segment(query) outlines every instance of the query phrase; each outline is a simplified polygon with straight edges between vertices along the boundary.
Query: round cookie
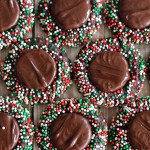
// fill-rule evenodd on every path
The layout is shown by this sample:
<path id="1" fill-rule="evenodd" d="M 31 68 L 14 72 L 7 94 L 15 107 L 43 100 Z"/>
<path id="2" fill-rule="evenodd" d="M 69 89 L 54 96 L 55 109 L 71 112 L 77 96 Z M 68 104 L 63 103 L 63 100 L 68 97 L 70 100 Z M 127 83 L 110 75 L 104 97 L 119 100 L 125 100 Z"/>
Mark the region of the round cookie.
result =
<path id="1" fill-rule="evenodd" d="M 126 99 L 127 104 L 122 108 L 120 109 L 118 114 L 114 117 L 112 123 L 110 127 L 109 136 L 110 134 L 109 139 L 112 145 L 113 145 L 113 149 L 118 150 L 118 149 L 127 150 L 125 149 L 131 150 L 135 150 L 137 149 L 142 150 L 149 149 L 149 137 L 148 133 L 150 132 L 150 124 L 149 120 L 150 116 L 150 97 L 144 97 L 140 98 Z"/>
<path id="2" fill-rule="evenodd" d="M 13 45 L 13 48 L 9 52 L 8 56 L 3 60 L 2 65 L 2 76 L 7 86 L 8 90 L 18 98 L 22 102 L 33 104 L 45 104 L 51 102 L 65 92 L 72 82 L 71 77 L 72 68 L 70 60 L 68 59 L 64 48 L 58 48 L 48 39 L 33 38 L 35 39 L 26 39 L 22 42 L 18 42 L 17 45 Z"/>
<path id="3" fill-rule="evenodd" d="M 107 52 L 101 52 L 97 54 L 92 59 L 88 67 L 89 79 L 95 87 L 104 92 L 114 92 L 124 87 L 126 83 L 130 78 L 128 63 L 124 56 L 121 54 L 117 52 L 105 51 Z"/>
<path id="4" fill-rule="evenodd" d="M 41 0 L 39 4 L 38 13 L 38 18 L 42 27 L 43 31 L 48 35 L 50 39 L 55 40 L 58 44 L 65 45 L 73 47 L 77 47 L 81 45 L 86 44 L 87 41 L 91 39 L 95 32 L 100 28 L 101 20 L 102 1 L 100 0 L 75 0 L 77 1 L 71 0 L 54 0 L 56 1 L 51 0 L 43 1 Z"/>
<path id="5" fill-rule="evenodd" d="M 75 61 L 74 73 L 75 81 L 77 85 L 79 92 L 89 99 L 93 103 L 94 103 L 108 107 L 119 106 L 117 105 L 123 104 L 125 99 L 137 95 L 143 87 L 143 82 L 145 78 L 145 70 L 146 66 L 144 61 L 138 50 L 136 50 L 132 44 L 129 48 L 125 43 L 118 43 L 117 39 L 109 38 L 104 39 L 102 38 L 95 42 L 90 43 L 81 49 Z M 92 60 L 96 59 L 100 54 L 100 57 L 99 59 L 94 62 L 99 66 L 92 66 L 93 64 Z M 117 89 L 116 91 L 110 91 L 115 89 Z M 119 59 L 115 59 L 118 57 L 119 52 Z M 101 55 L 102 54 L 107 54 L 105 55 Z M 91 71 L 91 76 L 90 74 Z"/>
<path id="6" fill-rule="evenodd" d="M 107 143 L 107 124 L 100 111 L 87 101 L 88 100 L 77 99 L 71 98 L 73 99 L 64 99 L 60 101 L 57 101 L 47 106 L 47 108 L 43 113 L 40 119 L 40 121 L 38 127 L 38 131 L 37 135 L 36 140 L 40 148 L 45 149 L 49 149 L 51 150 L 56 148 L 59 150 L 70 150 L 74 149 L 79 150 L 83 149 L 87 150 L 91 149 L 95 150 L 96 149 L 100 149 L 104 148 Z"/>
<path id="7" fill-rule="evenodd" d="M 33 14 L 34 8 L 33 1 L 31 0 L 24 1 L 20 0 L 4 0 L 0 2 L 0 40 L 0 50 L 8 46 L 13 42 L 15 42 L 19 39 L 24 37 L 24 35 L 32 29 L 34 22 L 34 12 Z"/>
<path id="8" fill-rule="evenodd" d="M 80 27 L 85 24 L 86 24 L 90 15 L 91 7 L 90 0 L 76 0 L 78 1 L 70 0 L 54 0 L 51 5 L 51 12 L 52 16 L 57 24 L 63 29 L 65 30 L 69 30 L 74 29 Z"/>
<path id="9" fill-rule="evenodd" d="M 0 10 L 1 8 L 0 15 L 0 32 L 3 32 L 15 26 L 17 23 L 19 19 L 20 14 L 20 10 L 18 2 L 15 0 L 3 0 L 5 1 L 1 1 L 0 4 Z"/>
<path id="10" fill-rule="evenodd" d="M 150 135 L 149 137 L 150 129 L 150 111 L 144 111 L 142 112 L 137 114 L 129 124 L 128 133 L 128 137 L 131 144 L 134 148 L 142 150 L 149 149 L 149 145 L 150 141 L 149 139 Z"/>
<path id="11" fill-rule="evenodd" d="M 113 31 L 114 35 L 120 39 L 120 40 L 124 41 L 128 44 L 135 43 L 139 44 L 144 42 L 145 43 L 147 44 L 150 43 L 150 6 L 150 0 L 146 0 L 142 1 L 138 0 L 115 0 L 117 1 L 111 0 L 107 0 L 106 2 L 106 6 L 104 12 L 104 19 L 107 26 Z"/>
<path id="12" fill-rule="evenodd" d="M 28 149 L 32 150 L 33 149 L 34 135 L 35 134 L 34 127 L 33 123 L 30 118 L 30 114 L 28 110 L 23 108 L 20 104 L 16 104 L 19 102 L 17 102 L 18 100 L 12 98 L 6 97 L 1 97 L 0 95 L 0 139 L 1 137 L 0 144 L 0 148 L 4 150 L 13 149 L 20 149 L 24 150 Z"/>
<path id="13" fill-rule="evenodd" d="M 87 147 L 91 139 L 92 133 L 92 131 L 91 126 L 89 122 L 86 118 L 82 116 L 77 113 L 66 113 L 64 114 L 59 116 L 52 124 L 51 128 L 50 137 L 51 141 L 56 148 L 62 150 L 70 150 L 74 149 L 78 150 L 79 149 L 83 149 Z"/>
<path id="14" fill-rule="evenodd" d="M 6 113 L 4 113 L 0 112 L 0 136 L 1 140 L 0 141 L 1 149 L 5 150 L 12 149 L 16 146 L 19 139 L 20 130 L 17 122 L 15 118 L 12 117 Z"/>
<path id="15" fill-rule="evenodd" d="M 119 8 L 118 6 L 119 14 L 120 18 L 122 22 L 124 22 L 125 25 L 131 28 L 136 29 L 142 29 L 146 28 L 150 26 L 150 16 L 149 18 L 150 12 L 150 0 L 138 1 L 140 0 L 120 0 L 119 3 Z"/>
<path id="16" fill-rule="evenodd" d="M 41 49 L 32 49 L 32 51 L 30 50 L 23 52 L 20 57 L 17 61 L 15 66 L 16 76 L 20 83 L 27 88 L 32 89 L 44 89 L 50 85 L 53 81 L 56 75 L 57 69 L 56 64 L 54 60 L 49 53 L 46 52 Z M 30 73 L 30 77 L 29 75 Z"/>

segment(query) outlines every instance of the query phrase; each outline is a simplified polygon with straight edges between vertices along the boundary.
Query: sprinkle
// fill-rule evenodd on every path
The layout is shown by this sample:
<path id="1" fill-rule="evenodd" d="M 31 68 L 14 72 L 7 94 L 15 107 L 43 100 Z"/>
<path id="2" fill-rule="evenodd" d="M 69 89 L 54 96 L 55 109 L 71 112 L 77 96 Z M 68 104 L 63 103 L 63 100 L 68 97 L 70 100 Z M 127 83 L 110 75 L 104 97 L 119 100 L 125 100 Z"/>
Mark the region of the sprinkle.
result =
<path id="1" fill-rule="evenodd" d="M 88 119 L 92 127 L 92 134 L 93 134 L 90 142 L 87 148 L 84 149 L 87 150 L 93 150 L 98 147 L 102 148 L 100 149 L 104 148 L 107 143 L 107 124 L 101 112 L 101 111 L 96 108 L 91 104 L 89 104 L 88 100 L 77 99 L 71 98 L 73 99 L 64 99 L 60 101 L 55 101 L 57 102 L 50 104 L 52 105 L 48 105 L 46 110 L 43 113 L 40 118 L 40 121 L 38 126 L 38 130 L 36 138 L 36 141 L 41 148 L 45 150 L 51 150 L 55 149 L 55 148 L 51 142 L 50 137 L 50 127 L 53 121 L 60 115 L 66 113 L 74 113 L 72 112 L 78 113 L 82 115 Z"/>
<path id="2" fill-rule="evenodd" d="M 128 139 L 128 137 L 127 132 L 130 120 L 138 113 L 142 112 L 143 111 L 149 111 L 150 105 L 150 97 L 148 96 L 146 97 L 138 98 L 134 98 L 126 99 L 125 106 L 119 110 L 119 112 L 113 119 L 110 127 L 109 134 L 109 140 L 110 142 L 113 146 L 114 150 L 122 149 L 123 150 L 135 150 L 132 146 Z"/>
<path id="3" fill-rule="evenodd" d="M 23 41 L 16 43 L 16 45 L 13 45 L 13 47 L 9 52 L 8 56 L 3 60 L 2 65 L 2 74 L 1 74 L 6 84 L 9 91 L 20 100 L 21 103 L 24 102 L 27 104 L 30 103 L 31 105 L 36 104 L 45 104 L 53 101 L 54 99 L 59 97 L 65 92 L 72 82 L 71 77 L 72 68 L 70 60 L 67 58 L 65 49 L 63 48 L 58 48 L 48 39 L 35 38 L 33 39 L 26 39 Z M 56 63 L 58 71 L 57 70 L 57 75 L 52 84 L 46 88 L 45 89 L 37 90 L 30 89 L 26 88 L 19 83 L 15 75 L 15 64 L 18 58 L 19 58 L 23 51 L 25 51 L 29 49 L 33 49 L 36 48 L 42 49 L 47 52 L 52 56 Z"/>
<path id="4" fill-rule="evenodd" d="M 33 123 L 30 118 L 30 114 L 28 110 L 23 108 L 19 103 L 17 99 L 12 98 L 8 97 L 4 97 L 0 96 L 0 112 L 8 113 L 8 114 L 16 119 L 18 123 L 20 130 L 20 134 L 18 142 L 15 148 L 16 149 L 21 149 L 22 146 L 22 150 L 25 149 L 31 150 L 33 149 L 33 145 L 35 133 L 35 131 Z M 2 130 L 5 130 L 5 128 L 3 125 Z"/>
<path id="5" fill-rule="evenodd" d="M 104 21 L 107 26 L 112 30 L 115 36 L 116 37 L 117 37 L 121 40 L 127 43 L 127 45 L 130 45 L 132 43 L 139 44 L 144 43 L 149 44 L 150 42 L 150 27 L 149 27 L 142 29 L 134 29 L 127 27 L 119 18 L 118 13 L 119 1 L 121 0 L 107 0 L 106 3 L 106 5 L 104 11 Z"/>
<path id="6" fill-rule="evenodd" d="M 92 42 L 86 45 L 79 53 L 75 61 L 74 74 L 76 84 L 79 91 L 81 93 L 86 97 L 88 97 L 92 103 L 94 103 L 108 107 L 112 107 L 117 106 L 124 103 L 124 100 L 127 98 L 132 97 L 138 94 L 141 90 L 143 86 L 143 82 L 145 78 L 145 71 L 146 65 L 145 67 L 145 62 L 137 49 L 136 50 L 132 44 L 129 48 L 125 43 L 119 43 L 116 38 L 105 38 L 107 39 L 102 38 L 95 42 Z M 88 65 L 91 60 L 97 53 L 101 52 L 102 51 L 116 51 L 122 54 L 127 60 L 129 66 L 129 70 L 131 78 L 124 88 L 122 88 L 114 92 L 103 92 L 99 90 L 94 86 L 92 84 L 89 80 L 88 75 Z"/>
<path id="7" fill-rule="evenodd" d="M 21 0 L 17 0 L 19 4 L 20 8 L 20 16 L 18 22 L 16 26 L 6 31 L 0 33 L 0 50 L 4 48 L 4 47 L 8 47 L 11 43 L 18 42 L 16 41 L 24 37 L 24 35 L 28 32 L 30 32 L 34 24 L 35 17 L 34 12 L 34 7 L 33 0 L 26 0 L 28 1 L 24 0 L 25 1 Z"/>
<path id="8" fill-rule="evenodd" d="M 77 47 L 80 45 L 86 44 L 86 42 L 92 38 L 92 37 L 100 27 L 100 24 L 102 24 L 101 17 L 102 4 L 102 0 L 91 0 L 91 11 L 90 16 L 86 24 L 81 27 L 78 28 L 65 31 L 63 30 L 56 24 L 55 23 L 51 14 L 49 10 L 48 9 L 52 3 L 52 0 L 41 0 L 39 4 L 38 11 L 38 16 L 37 16 L 40 21 L 40 23 L 44 32 L 48 35 L 50 39 L 56 40 L 56 42 L 64 46 L 66 45 L 69 46 L 73 47 Z"/>
<path id="9" fill-rule="evenodd" d="M 4 127 L 3 125 L 2 130 L 5 130 L 5 126 Z"/>

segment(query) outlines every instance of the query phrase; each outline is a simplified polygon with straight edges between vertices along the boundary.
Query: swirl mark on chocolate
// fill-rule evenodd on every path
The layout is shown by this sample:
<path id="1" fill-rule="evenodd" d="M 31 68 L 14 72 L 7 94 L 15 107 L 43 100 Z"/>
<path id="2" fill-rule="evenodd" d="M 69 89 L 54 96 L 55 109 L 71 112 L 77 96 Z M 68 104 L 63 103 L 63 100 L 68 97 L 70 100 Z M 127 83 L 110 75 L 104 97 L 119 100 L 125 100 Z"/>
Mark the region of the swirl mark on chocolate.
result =
<path id="1" fill-rule="evenodd" d="M 78 114 L 74 113 L 67 113 L 69 114 L 64 114 L 59 116 L 53 123 L 51 127 L 51 140 L 55 147 L 59 150 L 83 150 L 88 144 L 91 138 L 92 133 L 91 132 L 91 127 L 89 123 L 86 118 L 85 118 Z"/>
<path id="2" fill-rule="evenodd" d="M 150 111 L 145 111 L 141 113 L 138 113 L 131 121 L 129 125 L 128 134 L 129 139 L 134 148 L 142 150 L 149 150 L 150 140 Z"/>
<path id="3" fill-rule="evenodd" d="M 15 0 L 1 0 L 0 3 L 0 32 L 3 32 L 13 27 L 17 24 L 20 14 L 20 10 L 18 2 Z"/>
<path id="4" fill-rule="evenodd" d="M 16 119 L 5 113 L 0 113 L 0 150 L 11 150 L 15 147 L 17 143 L 19 138 L 20 130 L 17 122 Z"/>
<path id="5" fill-rule="evenodd" d="M 90 15 L 91 8 L 90 1 L 91 0 L 53 0 L 53 2 L 51 6 L 51 12 L 54 18 L 54 19 L 59 26 L 65 30 L 67 30 L 77 28 L 81 26 L 86 23 Z"/>
<path id="6" fill-rule="evenodd" d="M 150 0 L 120 0 L 119 7 L 119 14 L 122 21 L 123 22 L 129 27 L 137 29 L 142 29 L 150 26 Z"/>
<path id="7" fill-rule="evenodd" d="M 17 61 L 15 68 L 16 70 L 16 76 L 20 83 L 24 85 L 24 86 L 28 88 L 39 89 L 45 88 L 50 85 L 53 81 L 55 77 L 56 73 L 56 66 L 55 62 L 51 56 L 49 54 L 42 50 L 38 49 L 39 50 L 35 49 L 31 50 L 25 51 Z"/>
<path id="8" fill-rule="evenodd" d="M 92 83 L 99 89 L 106 92 L 112 92 L 117 90 L 123 87 L 130 78 L 130 76 L 128 70 L 128 64 L 125 58 L 120 53 L 116 52 L 101 52 L 95 56 L 89 64 L 89 69 L 88 67 L 89 74 L 89 78 Z"/>

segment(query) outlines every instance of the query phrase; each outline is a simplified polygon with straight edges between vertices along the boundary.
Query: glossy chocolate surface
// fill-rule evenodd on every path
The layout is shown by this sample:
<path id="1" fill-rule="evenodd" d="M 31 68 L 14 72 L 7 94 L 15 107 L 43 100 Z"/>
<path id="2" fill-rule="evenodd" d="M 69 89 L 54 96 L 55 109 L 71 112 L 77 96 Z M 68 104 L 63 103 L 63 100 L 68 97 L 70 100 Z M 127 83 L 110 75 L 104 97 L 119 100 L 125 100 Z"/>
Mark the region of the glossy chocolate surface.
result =
<path id="1" fill-rule="evenodd" d="M 131 28 L 138 29 L 142 29 L 150 26 L 150 0 L 120 0 L 119 3 L 119 14 L 122 22 L 124 22 L 126 26 L 130 27 Z"/>
<path id="2" fill-rule="evenodd" d="M 136 149 L 141 150 L 150 150 L 150 111 L 146 111 L 136 114 L 136 116 L 131 121 L 129 125 L 128 131 L 128 135 L 129 141 L 130 141 L 132 146 Z"/>
<path id="3" fill-rule="evenodd" d="M 51 127 L 51 135 L 50 137 L 53 145 L 59 150 L 82 150 L 87 147 L 91 139 L 92 133 L 91 125 L 89 124 L 88 120 L 81 115 L 76 113 L 65 113 L 67 114 L 60 115 L 53 123 Z"/>
<path id="4" fill-rule="evenodd" d="M 5 31 L 13 27 L 17 24 L 20 14 L 20 10 L 19 5 L 17 1 L 18 0 L 0 0 L 0 32 L 1 32 Z"/>
<path id="5" fill-rule="evenodd" d="M 4 113 L 0 112 L 0 150 L 11 150 L 15 147 L 17 143 L 19 138 L 20 130 L 17 122 L 15 118 L 12 117 L 6 113 Z"/>
<path id="6" fill-rule="evenodd" d="M 89 78 L 93 85 L 100 90 L 106 92 L 113 92 L 123 87 L 130 78 L 130 76 L 128 70 L 128 64 L 126 60 L 123 55 L 117 52 L 113 52 L 107 51 L 105 52 L 101 52 L 96 55 L 91 61 L 88 68 Z"/>
<path id="7" fill-rule="evenodd" d="M 51 7 L 51 12 L 53 17 L 56 22 L 62 29 L 67 30 L 76 28 L 80 27 L 87 22 L 88 19 L 90 15 L 91 7 L 90 0 L 53 0 Z"/>
<path id="8" fill-rule="evenodd" d="M 23 53 L 17 61 L 15 68 L 16 76 L 19 82 L 26 87 L 30 89 L 43 89 L 49 86 L 53 81 L 55 77 L 57 68 L 54 60 L 49 53 L 45 52 L 44 50 L 38 49 L 34 49 L 32 50 L 28 50 Z"/>

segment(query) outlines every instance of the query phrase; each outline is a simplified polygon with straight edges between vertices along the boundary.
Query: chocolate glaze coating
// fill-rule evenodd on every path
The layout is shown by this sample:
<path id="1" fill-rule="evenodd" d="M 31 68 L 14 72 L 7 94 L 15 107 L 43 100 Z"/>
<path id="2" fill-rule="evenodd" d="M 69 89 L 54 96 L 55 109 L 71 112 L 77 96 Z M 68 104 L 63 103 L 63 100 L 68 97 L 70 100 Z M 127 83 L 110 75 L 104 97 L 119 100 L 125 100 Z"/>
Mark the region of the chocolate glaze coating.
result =
<path id="1" fill-rule="evenodd" d="M 1 0 L 0 3 L 0 32 L 6 31 L 7 30 L 11 28 L 17 24 L 20 14 L 20 10 L 19 5 L 17 1 L 18 0 Z"/>
<path id="2" fill-rule="evenodd" d="M 92 133 L 91 129 L 91 125 L 89 124 L 88 120 L 79 114 L 75 113 L 65 113 L 67 114 L 60 115 L 53 123 L 51 127 L 51 131 L 50 136 L 52 143 L 58 150 L 82 150 L 87 147 L 91 139 Z"/>
<path id="3" fill-rule="evenodd" d="M 50 85 L 53 81 L 55 77 L 56 73 L 56 66 L 55 62 L 51 56 L 51 55 L 44 51 L 40 49 L 34 49 L 32 50 L 28 50 L 23 53 L 17 61 L 15 68 L 15 73 L 18 80 L 21 84 L 30 89 L 41 89 L 45 88 Z"/>
<path id="4" fill-rule="evenodd" d="M 119 5 L 119 14 L 122 22 L 124 22 L 128 27 L 138 29 L 142 29 L 150 26 L 150 0 L 120 0 Z"/>
<path id="5" fill-rule="evenodd" d="M 5 113 L 0 112 L 0 150 L 11 150 L 15 147 L 17 143 L 19 138 L 20 130 L 17 122 L 16 119 Z"/>
<path id="6" fill-rule="evenodd" d="M 150 150 L 150 111 L 143 111 L 145 112 L 138 113 L 131 121 L 129 125 L 128 132 L 128 137 L 130 141 L 132 146 L 136 149 L 141 150 Z"/>
<path id="7" fill-rule="evenodd" d="M 53 0 L 53 2 L 51 6 L 51 12 L 53 17 L 56 22 L 62 29 L 67 30 L 77 28 L 81 26 L 86 23 L 90 15 L 91 8 L 90 1 L 91 0 Z"/>
<path id="8" fill-rule="evenodd" d="M 89 76 L 90 81 L 92 82 L 94 86 L 100 90 L 106 92 L 113 92 L 123 87 L 130 78 L 130 76 L 128 70 L 128 64 L 126 60 L 123 56 L 123 55 L 117 52 L 112 52 L 108 51 L 106 52 L 101 52 L 96 55 L 91 61 L 88 68 Z"/>

